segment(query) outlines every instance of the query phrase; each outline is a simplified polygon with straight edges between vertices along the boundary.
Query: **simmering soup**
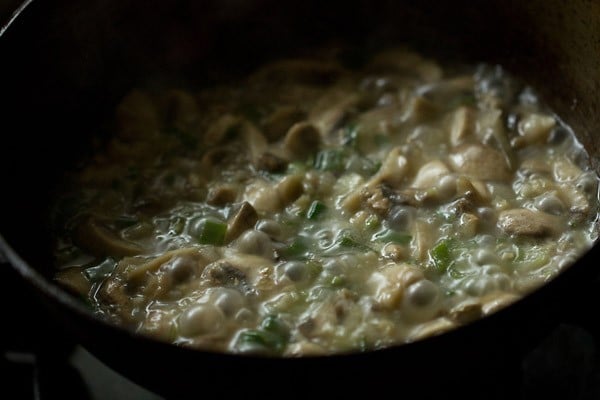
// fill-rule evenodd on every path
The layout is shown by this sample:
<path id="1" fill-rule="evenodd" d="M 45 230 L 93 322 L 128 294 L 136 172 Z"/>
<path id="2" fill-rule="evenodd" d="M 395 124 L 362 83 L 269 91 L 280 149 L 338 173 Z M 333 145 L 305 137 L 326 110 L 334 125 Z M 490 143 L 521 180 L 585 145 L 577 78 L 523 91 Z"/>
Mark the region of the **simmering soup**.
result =
<path id="1" fill-rule="evenodd" d="M 447 66 L 412 51 L 400 48 L 381 51 L 359 66 L 346 67 L 332 51 L 315 57 L 285 58 L 264 65 L 240 81 L 200 88 L 132 89 L 116 107 L 114 136 L 70 175 L 56 205 L 56 281 L 83 297 L 100 317 L 141 333 L 181 346 L 221 352 L 297 356 L 369 350 L 416 341 L 464 325 L 507 306 L 559 274 L 591 246 L 597 237 L 598 179 L 574 133 L 530 88 L 497 65 Z"/>

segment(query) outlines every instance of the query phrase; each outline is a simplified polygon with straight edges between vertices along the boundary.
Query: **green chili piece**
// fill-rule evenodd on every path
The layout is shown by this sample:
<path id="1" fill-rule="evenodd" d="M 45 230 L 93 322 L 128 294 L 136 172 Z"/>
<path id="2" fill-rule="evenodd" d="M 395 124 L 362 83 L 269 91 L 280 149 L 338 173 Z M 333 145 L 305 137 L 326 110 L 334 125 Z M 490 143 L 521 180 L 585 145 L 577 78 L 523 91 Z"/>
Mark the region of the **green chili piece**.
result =
<path id="1" fill-rule="evenodd" d="M 200 228 L 197 237 L 198 242 L 202 244 L 210 244 L 214 245 L 219 246 L 223 245 L 225 237 L 227 230 L 227 223 L 214 219 L 207 218 L 201 221 Z"/>
<path id="2" fill-rule="evenodd" d="M 437 271 L 441 273 L 445 273 L 452 262 L 450 240 L 448 239 L 441 239 L 429 252 L 429 254 Z"/>

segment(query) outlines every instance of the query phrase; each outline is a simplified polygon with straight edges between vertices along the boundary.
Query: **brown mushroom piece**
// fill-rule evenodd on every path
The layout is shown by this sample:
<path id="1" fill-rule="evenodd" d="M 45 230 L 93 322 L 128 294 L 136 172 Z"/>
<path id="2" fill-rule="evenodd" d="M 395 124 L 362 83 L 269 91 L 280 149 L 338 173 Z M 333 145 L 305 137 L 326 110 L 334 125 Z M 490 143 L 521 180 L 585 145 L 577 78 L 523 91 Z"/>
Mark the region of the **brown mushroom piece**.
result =
<path id="1" fill-rule="evenodd" d="M 552 129 L 556 124 L 556 120 L 552 116 L 535 113 L 531 113 L 520 120 L 517 127 L 520 135 L 512 140 L 512 145 L 517 148 L 523 147 L 529 145 L 546 141 Z"/>
<path id="2" fill-rule="evenodd" d="M 387 155 L 383 161 L 381 166 L 375 175 L 373 175 L 366 185 L 368 187 L 372 187 L 381 183 L 384 183 L 393 188 L 401 185 L 406 177 L 410 166 L 408 161 L 404 154 L 401 147 L 394 147 Z"/>
<path id="3" fill-rule="evenodd" d="M 217 206 L 223 206 L 227 204 L 235 201 L 237 197 L 237 189 L 235 185 L 231 184 L 224 183 L 211 187 L 208 191 L 206 201 L 207 204 Z"/>
<path id="4" fill-rule="evenodd" d="M 228 219 L 227 223 L 228 227 L 225 239 L 225 242 L 228 243 L 238 237 L 243 232 L 254 227 L 254 226 L 258 220 L 258 214 L 252 205 L 245 201 L 239 205 Z"/>
<path id="5" fill-rule="evenodd" d="M 217 145 L 224 142 L 228 138 L 234 135 L 240 127 L 243 121 L 240 117 L 230 114 L 224 114 L 210 125 L 204 133 L 204 143 L 209 146 Z"/>
<path id="6" fill-rule="evenodd" d="M 282 205 L 287 205 L 292 202 L 299 198 L 304 192 L 303 179 L 302 175 L 287 175 L 282 178 L 276 185 L 276 190 Z"/>
<path id="7" fill-rule="evenodd" d="M 389 310 L 397 308 L 402 301 L 406 290 L 409 286 L 424 279 L 424 275 L 419 269 L 408 264 L 402 263 L 397 264 L 391 263 L 381 270 L 373 273 L 367 281 L 367 286 L 372 290 L 374 302 L 372 307 L 376 310 Z"/>
<path id="8" fill-rule="evenodd" d="M 87 296 L 92 286 L 90 282 L 86 278 L 83 272 L 82 268 L 76 267 L 71 267 L 62 270 L 57 273 L 55 278 L 59 284 L 63 285 L 67 289 L 76 294 L 82 296 Z"/>
<path id="9" fill-rule="evenodd" d="M 207 265 L 202 274 L 201 279 L 206 281 L 213 286 L 220 286 L 236 288 L 246 295 L 255 295 L 262 291 L 268 290 L 275 286 L 272 277 L 273 261 L 258 255 L 239 253 L 237 249 L 227 249 L 225 257 Z"/>
<path id="10" fill-rule="evenodd" d="M 464 324 L 469 323 L 480 318 L 483 314 L 482 305 L 480 301 L 471 298 L 467 298 L 467 299 L 457 304 L 450 309 L 448 313 L 448 317 L 452 320 L 460 324 Z"/>
<path id="11" fill-rule="evenodd" d="M 468 96 L 470 100 L 473 96 L 473 91 L 475 83 L 473 76 L 469 75 L 462 75 L 456 77 L 443 79 L 427 84 L 419 88 L 419 93 L 435 103 L 441 105 L 455 105 L 460 104 L 460 101 L 466 102 L 465 98 Z"/>
<path id="12" fill-rule="evenodd" d="M 131 256 L 143 253 L 144 249 L 139 245 L 124 239 L 100 222 L 97 218 L 90 216 L 80 223 L 76 229 L 75 240 L 77 244 L 91 253 L 98 256 Z"/>
<path id="13" fill-rule="evenodd" d="M 474 135 L 475 129 L 475 109 L 461 105 L 453 114 L 450 127 L 450 142 L 453 146 L 457 146 L 469 140 Z"/>
<path id="14" fill-rule="evenodd" d="M 420 168 L 411 185 L 411 187 L 418 189 L 427 189 L 435 187 L 439 184 L 441 178 L 449 174 L 450 172 L 449 168 L 440 160 L 434 160 L 427 163 Z"/>
<path id="15" fill-rule="evenodd" d="M 406 122 L 420 123 L 429 119 L 438 116 L 440 111 L 438 106 L 423 96 L 418 95 L 412 97 L 405 105 L 403 108 L 402 120 Z"/>
<path id="16" fill-rule="evenodd" d="M 267 139 L 271 142 L 276 141 L 283 137 L 294 124 L 303 120 L 306 118 L 306 113 L 296 106 L 283 106 L 278 108 L 262 122 L 262 129 Z"/>
<path id="17" fill-rule="evenodd" d="M 321 142 L 321 137 L 319 132 L 313 124 L 309 122 L 300 122 L 293 125 L 288 131 L 283 142 L 283 146 L 285 151 L 291 159 L 299 160 L 303 160 L 307 157 L 312 154 L 318 149 Z"/>
<path id="18" fill-rule="evenodd" d="M 288 165 L 288 161 L 270 152 L 266 151 L 256 159 L 255 166 L 258 170 L 274 173 L 280 173 L 285 171 Z"/>
<path id="19" fill-rule="evenodd" d="M 343 125 L 342 124 L 348 119 L 360 102 L 360 97 L 355 93 L 341 90 L 337 90 L 326 94 L 318 101 L 309 114 L 309 119 L 326 137 Z"/>
<path id="20" fill-rule="evenodd" d="M 561 230 L 561 222 L 560 218 L 543 212 L 522 208 L 501 211 L 498 218 L 498 226 L 501 230 L 510 235 L 533 236 L 547 236 L 555 234 Z"/>
<path id="21" fill-rule="evenodd" d="M 480 180 L 501 181 L 506 181 L 510 179 L 511 173 L 505 158 L 500 152 L 489 146 L 480 144 L 465 144 L 456 148 L 454 152 L 449 157 L 450 164 L 455 171 Z"/>
<path id="22" fill-rule="evenodd" d="M 194 262 L 196 265 L 197 272 L 202 271 L 207 264 L 217 259 L 221 256 L 221 252 L 216 248 L 212 247 L 188 247 L 169 251 L 158 256 L 150 258 L 142 257 L 127 257 L 122 259 L 118 264 L 115 271 L 118 276 L 122 276 L 125 281 L 129 283 L 137 284 L 142 281 L 150 274 L 156 273 L 161 267 L 177 258 L 186 258 L 188 264 Z"/>

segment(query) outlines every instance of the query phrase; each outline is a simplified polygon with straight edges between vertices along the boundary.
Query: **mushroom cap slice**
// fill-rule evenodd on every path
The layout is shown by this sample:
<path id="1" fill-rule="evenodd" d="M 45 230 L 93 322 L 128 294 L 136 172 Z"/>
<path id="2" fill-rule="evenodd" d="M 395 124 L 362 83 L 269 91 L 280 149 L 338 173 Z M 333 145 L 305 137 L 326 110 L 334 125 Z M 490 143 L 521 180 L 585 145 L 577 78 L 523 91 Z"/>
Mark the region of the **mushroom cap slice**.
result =
<path id="1" fill-rule="evenodd" d="M 451 166 L 456 172 L 470 176 L 480 180 L 501 181 L 505 181 L 509 180 L 511 176 L 511 172 L 502 153 L 489 146 L 481 144 L 471 144 L 460 145 L 449 157 L 449 161 Z"/>

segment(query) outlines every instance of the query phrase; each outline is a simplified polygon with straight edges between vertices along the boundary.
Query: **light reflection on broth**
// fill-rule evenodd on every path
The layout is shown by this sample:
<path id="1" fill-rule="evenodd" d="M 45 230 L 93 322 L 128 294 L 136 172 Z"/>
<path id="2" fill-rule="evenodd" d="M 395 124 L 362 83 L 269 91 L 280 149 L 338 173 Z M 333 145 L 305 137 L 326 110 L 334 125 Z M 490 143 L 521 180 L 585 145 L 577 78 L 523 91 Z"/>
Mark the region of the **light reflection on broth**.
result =
<path id="1" fill-rule="evenodd" d="M 71 177 L 69 189 L 57 200 L 56 215 L 62 229 L 56 244 L 57 281 L 87 299 L 99 315 L 147 335 L 183 346 L 227 352 L 296 356 L 366 350 L 415 341 L 460 326 L 499 310 L 547 281 L 574 262 L 596 239 L 598 176 L 589 168 L 587 156 L 571 130 L 539 99 L 533 89 L 516 80 L 500 67 L 482 64 L 466 68 L 448 68 L 407 49 L 391 49 L 375 55 L 361 68 L 345 68 L 333 57 L 285 59 L 263 66 L 241 82 L 193 91 L 183 87 L 159 91 L 133 89 L 116 108 L 116 133 L 109 143 Z"/>

